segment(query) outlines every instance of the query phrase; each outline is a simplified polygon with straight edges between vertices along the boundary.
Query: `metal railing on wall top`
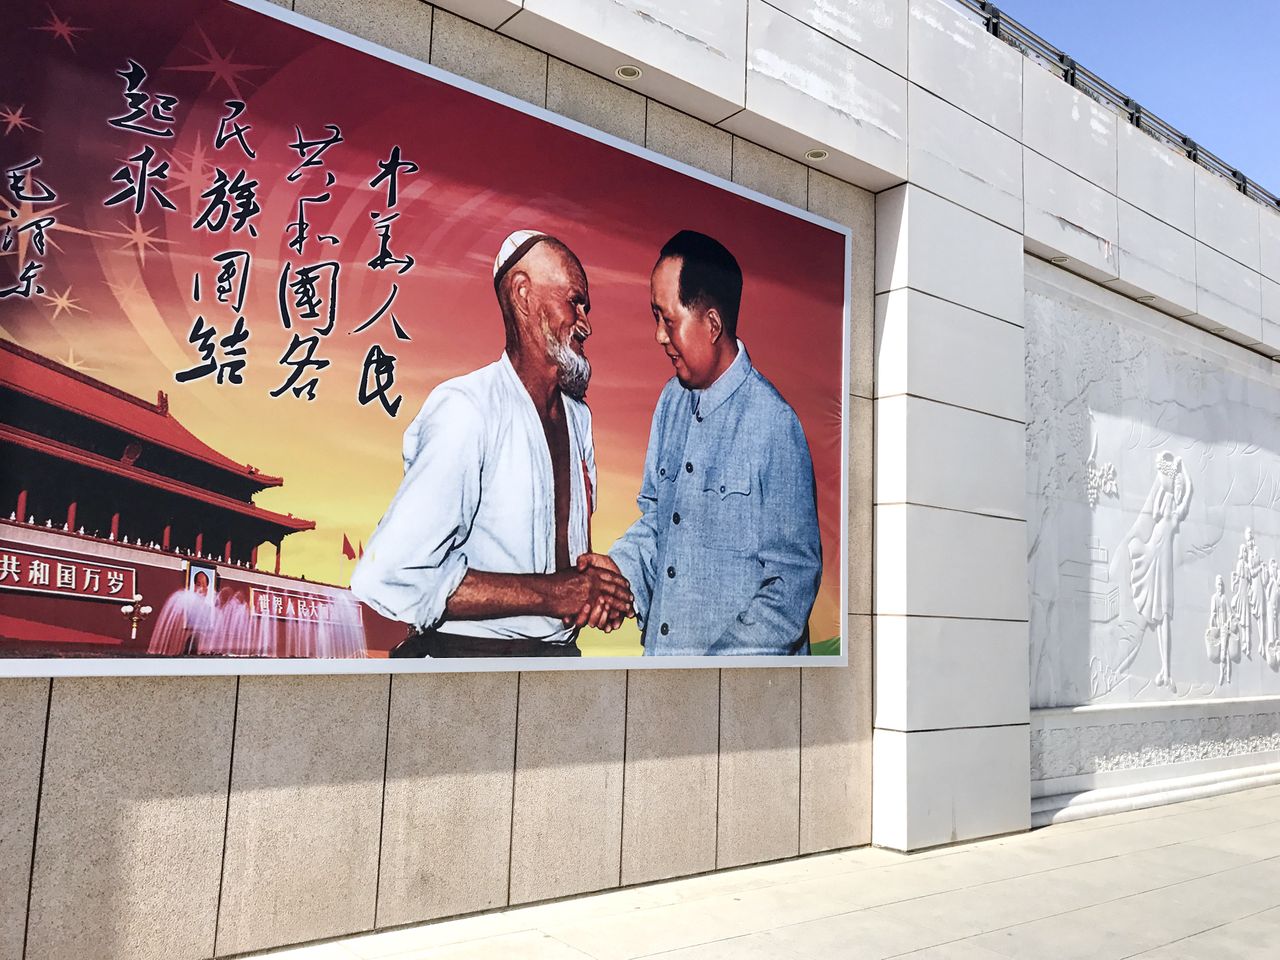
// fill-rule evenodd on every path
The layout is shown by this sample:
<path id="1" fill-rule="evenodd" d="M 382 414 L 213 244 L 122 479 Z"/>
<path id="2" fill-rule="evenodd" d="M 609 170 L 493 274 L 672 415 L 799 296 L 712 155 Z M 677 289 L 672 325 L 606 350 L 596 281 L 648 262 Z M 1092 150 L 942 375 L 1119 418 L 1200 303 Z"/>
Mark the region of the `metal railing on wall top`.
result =
<path id="1" fill-rule="evenodd" d="M 1194 162 L 1232 182 L 1241 193 L 1274 209 L 1280 209 L 1280 198 L 1145 108 L 1094 73 L 1079 65 L 1074 59 L 1009 16 L 988 0 L 953 0 L 976 16 L 987 32 L 1017 49 L 1030 59 L 1058 74 L 1063 80 L 1092 99 L 1112 109 L 1142 131 L 1182 153 Z"/>

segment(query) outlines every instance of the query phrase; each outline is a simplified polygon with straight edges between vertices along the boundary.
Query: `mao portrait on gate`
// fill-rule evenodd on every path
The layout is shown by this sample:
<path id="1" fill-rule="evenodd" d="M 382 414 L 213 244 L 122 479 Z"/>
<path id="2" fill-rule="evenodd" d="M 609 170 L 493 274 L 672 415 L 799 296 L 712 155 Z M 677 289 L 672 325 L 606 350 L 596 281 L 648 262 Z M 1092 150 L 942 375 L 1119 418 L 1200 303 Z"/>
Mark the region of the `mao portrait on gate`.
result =
<path id="1" fill-rule="evenodd" d="M 68 6 L 75 46 L 39 30 L 45 8 L 19 0 L 14 19 L 31 37 L 0 70 L 29 121 L 0 142 L 0 198 L 11 213 L 13 255 L 0 259 L 0 299 L 5 309 L 0 386 L 20 397 L 1 440 L 10 455 L 0 554 L 64 553 L 82 566 L 102 557 L 132 572 L 156 615 L 122 637 L 119 613 L 84 596 L 55 601 L 0 581 L 6 628 L 0 656 L 61 656 L 74 635 L 78 655 L 263 660 L 396 658 L 404 669 L 571 667 L 601 656 L 651 665 L 842 663 L 845 424 L 849 230 L 278 9 L 230 0 L 185 0 L 165 18 L 141 0 Z M 193 593 L 243 598 L 213 605 L 205 643 L 188 643 L 174 605 Z M 79 78 L 77 99 L 52 110 L 52 93 L 70 72 Z M 236 71 L 201 72 L 202 56 L 213 64 L 234 47 Z"/>

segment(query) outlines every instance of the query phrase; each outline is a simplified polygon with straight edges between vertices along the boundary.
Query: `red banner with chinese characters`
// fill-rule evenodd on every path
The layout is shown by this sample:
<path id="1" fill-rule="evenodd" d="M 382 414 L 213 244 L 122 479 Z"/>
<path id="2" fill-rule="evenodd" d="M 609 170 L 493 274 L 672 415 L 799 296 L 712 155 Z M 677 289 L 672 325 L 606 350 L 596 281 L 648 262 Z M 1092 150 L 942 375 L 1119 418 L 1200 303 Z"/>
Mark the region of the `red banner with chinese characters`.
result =
<path id="1" fill-rule="evenodd" d="M 126 602 L 131 602 L 136 592 L 136 568 L 92 562 L 77 558 L 9 549 L 0 549 L 0 588 L 71 597 Z"/>

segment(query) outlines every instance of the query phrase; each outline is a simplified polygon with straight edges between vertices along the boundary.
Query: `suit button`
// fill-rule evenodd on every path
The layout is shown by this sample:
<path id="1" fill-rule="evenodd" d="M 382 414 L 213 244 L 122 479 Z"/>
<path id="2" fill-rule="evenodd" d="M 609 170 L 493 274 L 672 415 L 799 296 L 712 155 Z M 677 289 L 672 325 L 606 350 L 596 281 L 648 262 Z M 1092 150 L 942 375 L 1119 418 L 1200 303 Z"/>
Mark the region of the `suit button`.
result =
<path id="1" fill-rule="evenodd" d="M 685 462 L 685 469 L 687 473 L 693 473 L 693 466 L 691 462 Z"/>
<path id="2" fill-rule="evenodd" d="M 668 635 L 669 631 L 669 625 L 666 623 L 662 623 L 660 627 L 660 633 L 664 636 Z"/>
<path id="3" fill-rule="evenodd" d="M 675 578 L 675 569 L 673 566 L 669 566 L 666 571 L 668 578 Z"/>
<path id="4" fill-rule="evenodd" d="M 726 486 L 722 484 L 719 488 L 719 492 L 723 494 L 726 490 Z"/>
<path id="5" fill-rule="evenodd" d="M 700 414 L 696 414 L 695 417 L 696 421 L 699 423 L 703 422 L 704 417 Z"/>
<path id="6" fill-rule="evenodd" d="M 665 477 L 666 473 L 666 472 L 665 468 L 660 468 L 659 473 L 660 477 Z"/>
<path id="7" fill-rule="evenodd" d="M 673 523 L 677 525 L 681 522 L 681 518 L 679 512 L 674 512 L 672 519 Z"/>

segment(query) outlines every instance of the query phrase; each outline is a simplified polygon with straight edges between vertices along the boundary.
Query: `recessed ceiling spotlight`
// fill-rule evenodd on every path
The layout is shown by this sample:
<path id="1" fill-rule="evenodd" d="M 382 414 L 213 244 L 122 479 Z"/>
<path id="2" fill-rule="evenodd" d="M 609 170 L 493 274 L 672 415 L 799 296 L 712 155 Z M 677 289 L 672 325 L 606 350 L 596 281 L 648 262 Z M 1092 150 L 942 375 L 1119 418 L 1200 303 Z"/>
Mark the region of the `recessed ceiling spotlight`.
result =
<path id="1" fill-rule="evenodd" d="M 624 81 L 633 81 L 637 80 L 642 76 L 642 72 L 641 68 L 632 64 L 624 64 L 615 69 L 615 75 L 620 79 Z"/>
<path id="2" fill-rule="evenodd" d="M 1138 302 L 1144 303 L 1148 303 L 1154 301 L 1155 297 L 1151 295 L 1144 295 L 1136 298 Z"/>
<path id="3" fill-rule="evenodd" d="M 807 151 L 804 155 L 805 159 L 814 162 L 819 162 L 829 158 L 829 153 L 826 149 L 815 148 Z"/>
<path id="4" fill-rule="evenodd" d="M 1070 261 L 1068 257 L 1054 257 L 1049 260 L 1053 264 L 1064 264 Z"/>

